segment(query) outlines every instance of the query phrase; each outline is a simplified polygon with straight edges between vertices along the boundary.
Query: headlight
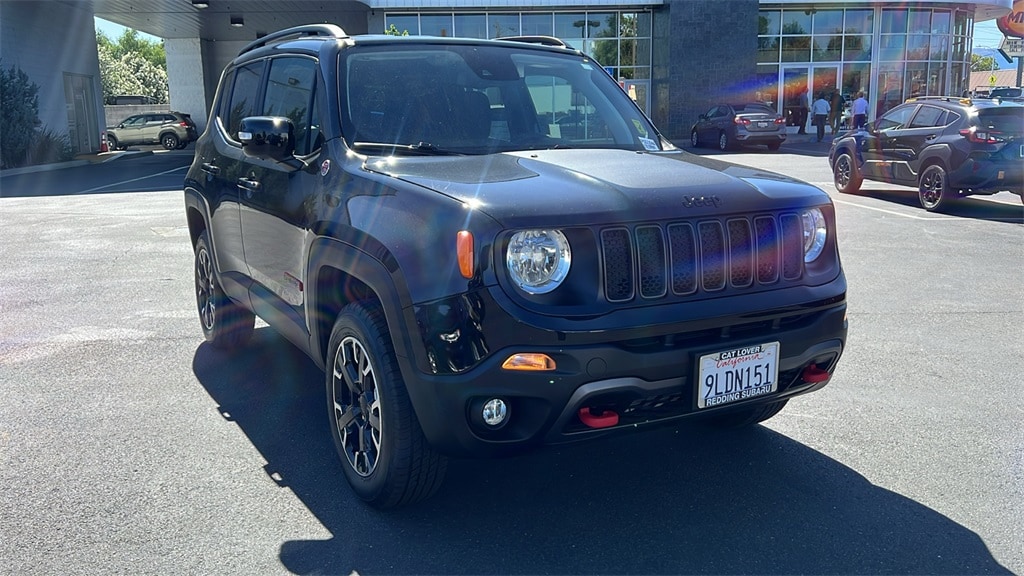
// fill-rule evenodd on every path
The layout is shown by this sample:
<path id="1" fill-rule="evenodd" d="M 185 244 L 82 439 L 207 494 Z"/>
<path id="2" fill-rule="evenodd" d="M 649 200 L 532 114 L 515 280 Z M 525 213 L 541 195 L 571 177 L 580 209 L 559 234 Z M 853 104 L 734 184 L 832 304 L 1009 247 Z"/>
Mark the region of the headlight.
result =
<path id="1" fill-rule="evenodd" d="M 819 208 L 811 208 L 801 212 L 804 246 L 804 258 L 805 262 L 810 263 L 820 256 L 826 243 L 827 235 L 827 224 L 824 216 L 822 212 Z"/>
<path id="2" fill-rule="evenodd" d="M 550 292 L 559 286 L 568 273 L 571 262 L 571 252 L 569 244 L 563 233 L 557 230 L 523 230 L 515 233 L 509 242 L 506 254 L 506 263 L 510 276 L 519 288 L 530 294 L 542 294 Z"/>

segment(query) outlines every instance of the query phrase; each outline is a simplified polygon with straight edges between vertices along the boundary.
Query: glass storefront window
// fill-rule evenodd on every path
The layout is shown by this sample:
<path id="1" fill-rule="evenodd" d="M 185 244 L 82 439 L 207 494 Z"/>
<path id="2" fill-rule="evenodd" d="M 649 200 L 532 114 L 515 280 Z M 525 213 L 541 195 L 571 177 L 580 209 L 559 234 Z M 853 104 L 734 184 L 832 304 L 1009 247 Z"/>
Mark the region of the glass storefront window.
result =
<path id="1" fill-rule="evenodd" d="M 651 13 L 624 13 L 619 15 L 619 33 L 620 37 L 638 37 L 649 38 L 651 35 Z"/>
<path id="2" fill-rule="evenodd" d="M 870 93 L 870 72 L 871 66 L 867 63 L 857 63 L 855 64 L 844 64 L 842 71 L 842 78 L 841 87 L 842 93 L 851 99 L 855 99 L 858 91 L 864 91 L 866 99 Z"/>
<path id="3" fill-rule="evenodd" d="M 904 92 L 907 98 L 926 95 L 927 89 L 927 79 L 928 67 L 927 63 L 908 63 L 906 66 Z"/>
<path id="4" fill-rule="evenodd" d="M 423 14 L 420 18 L 420 34 L 425 35 L 448 37 L 453 36 L 453 18 L 452 14 Z"/>
<path id="5" fill-rule="evenodd" d="M 624 67 L 619 69 L 619 75 L 624 78 L 637 80 L 642 79 L 650 79 L 650 67 Z"/>
<path id="6" fill-rule="evenodd" d="M 488 38 L 496 38 L 520 35 L 520 19 L 518 13 L 508 14 L 493 13 L 488 15 Z"/>
<path id="7" fill-rule="evenodd" d="M 534 35 L 549 36 L 553 35 L 553 21 L 552 14 L 548 13 L 532 14 L 523 13 L 522 18 L 522 35 Z"/>
<path id="8" fill-rule="evenodd" d="M 888 63 L 879 65 L 877 85 L 873 100 L 876 108 L 875 118 L 881 115 L 885 112 L 904 101 L 902 89 L 904 74 L 904 63 Z"/>
<path id="9" fill-rule="evenodd" d="M 813 59 L 815 62 L 828 61 L 838 61 L 842 59 L 843 36 L 838 35 L 834 36 L 813 36 Z"/>
<path id="10" fill-rule="evenodd" d="M 929 59 L 932 60 L 937 60 L 946 61 L 949 56 L 949 50 L 950 44 L 948 36 L 934 35 L 931 38 L 931 47 Z"/>
<path id="11" fill-rule="evenodd" d="M 897 9 L 883 9 L 881 17 L 881 33 L 907 33 L 907 11 L 904 7 Z"/>
<path id="12" fill-rule="evenodd" d="M 951 19 L 951 15 L 949 12 L 941 11 L 935 11 L 933 14 L 930 32 L 933 34 L 937 34 L 948 35 L 950 31 Z"/>
<path id="13" fill-rule="evenodd" d="M 844 29 L 847 34 L 870 34 L 873 32 L 874 10 L 870 9 L 851 9 L 846 11 L 845 18 L 845 27 Z"/>
<path id="14" fill-rule="evenodd" d="M 955 12 L 954 25 L 954 34 L 957 35 L 966 36 L 970 35 L 971 29 L 970 31 L 971 21 L 967 12 L 960 11 Z"/>
<path id="15" fill-rule="evenodd" d="M 621 39 L 619 42 L 619 66 L 651 66 L 650 57 L 652 50 L 651 41 L 646 39 Z"/>
<path id="16" fill-rule="evenodd" d="M 460 37 L 475 38 L 487 38 L 487 29 L 486 16 L 483 14 L 457 14 L 454 16 L 455 26 L 455 34 Z"/>
<path id="17" fill-rule="evenodd" d="M 586 37 L 587 17 L 585 13 L 557 13 L 554 15 L 555 27 L 555 36 L 563 40 L 567 40 L 578 38 L 582 39 Z"/>
<path id="18" fill-rule="evenodd" d="M 906 58 L 908 61 L 919 60 L 928 60 L 930 55 L 930 36 L 926 35 L 909 35 L 907 39 L 907 54 Z"/>
<path id="19" fill-rule="evenodd" d="M 613 38 L 619 36 L 618 32 L 617 13 L 588 13 L 588 19 L 590 23 L 597 22 L 598 24 L 589 26 L 589 38 Z"/>
<path id="20" fill-rule="evenodd" d="M 760 37 L 758 40 L 758 55 L 757 60 L 761 63 L 776 63 L 780 61 L 780 41 L 778 37 Z"/>
<path id="21" fill-rule="evenodd" d="M 843 10 L 817 10 L 813 15 L 813 31 L 815 35 L 826 34 L 841 34 L 843 30 Z"/>
<path id="22" fill-rule="evenodd" d="M 884 35 L 880 37 L 880 44 L 878 50 L 878 56 L 880 61 L 904 61 L 905 53 L 906 36 L 901 34 L 893 34 L 891 35 Z"/>
<path id="23" fill-rule="evenodd" d="M 798 35 L 809 34 L 811 31 L 811 16 L 809 11 L 801 10 L 784 10 L 782 14 L 781 34 Z"/>
<path id="24" fill-rule="evenodd" d="M 603 66 L 619 66 L 618 57 L 618 40 L 611 39 L 609 40 L 592 40 L 587 43 L 588 47 L 586 53 Z"/>
<path id="25" fill-rule="evenodd" d="M 772 10 L 770 11 L 760 11 L 758 23 L 759 35 L 776 35 L 780 34 L 780 25 L 781 13 L 777 10 Z"/>
<path id="26" fill-rule="evenodd" d="M 775 108 L 778 99 L 779 85 L 778 81 L 779 69 L 779 65 L 772 65 L 768 66 L 760 65 L 757 67 L 755 81 L 755 92 L 754 97 L 756 101 L 764 102 Z"/>
<path id="27" fill-rule="evenodd" d="M 862 36 L 846 36 L 844 39 L 844 61 L 871 61 L 872 36 L 868 35 Z"/>
<path id="28" fill-rule="evenodd" d="M 910 10 L 908 17 L 908 33 L 923 33 L 930 32 L 931 28 L 931 10 Z"/>
<path id="29" fill-rule="evenodd" d="M 929 67 L 927 86 L 927 95 L 943 95 L 947 92 L 945 91 L 946 79 L 946 63 L 932 62 Z M 959 92 L 954 92 L 954 94 L 959 94 Z"/>
<path id="30" fill-rule="evenodd" d="M 387 14 L 385 21 L 385 30 L 389 29 L 393 25 L 400 34 L 406 32 L 410 35 L 419 35 L 419 29 L 418 15 L 406 15 L 402 14 L 396 15 Z"/>
<path id="31" fill-rule="evenodd" d="M 781 62 L 810 62 L 810 49 L 811 41 L 809 36 L 800 36 L 786 37 L 782 37 L 781 58 Z"/>

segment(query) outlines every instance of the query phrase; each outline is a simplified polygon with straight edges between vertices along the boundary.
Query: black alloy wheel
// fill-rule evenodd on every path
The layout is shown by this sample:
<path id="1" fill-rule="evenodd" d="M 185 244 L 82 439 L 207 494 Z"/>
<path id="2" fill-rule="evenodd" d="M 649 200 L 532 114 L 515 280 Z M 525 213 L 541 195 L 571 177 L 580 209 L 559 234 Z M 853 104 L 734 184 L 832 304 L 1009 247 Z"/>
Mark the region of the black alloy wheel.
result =
<path id="1" fill-rule="evenodd" d="M 233 349 L 245 344 L 250 338 L 255 328 L 255 315 L 226 296 L 217 280 L 208 233 L 204 231 L 196 242 L 194 262 L 194 273 L 197 308 L 205 338 L 214 347 L 225 349 Z"/>
<path id="2" fill-rule="evenodd" d="M 698 148 L 700 145 L 699 136 L 697 131 L 693 130 L 691 133 L 691 146 L 694 148 Z"/>
<path id="3" fill-rule="evenodd" d="M 863 180 L 857 171 L 853 158 L 848 152 L 842 152 L 836 159 L 833 166 L 834 180 L 834 184 L 838 192 L 852 194 L 860 190 Z"/>
<path id="4" fill-rule="evenodd" d="M 171 133 L 165 133 L 161 138 L 161 145 L 167 150 L 173 150 L 177 148 L 179 144 L 180 140 L 175 134 Z"/>
<path id="5" fill-rule="evenodd" d="M 951 206 L 956 200 L 955 194 L 949 187 L 947 172 L 941 165 L 933 164 L 924 169 L 920 177 L 918 189 L 920 202 L 923 208 L 929 211 L 941 211 Z"/>

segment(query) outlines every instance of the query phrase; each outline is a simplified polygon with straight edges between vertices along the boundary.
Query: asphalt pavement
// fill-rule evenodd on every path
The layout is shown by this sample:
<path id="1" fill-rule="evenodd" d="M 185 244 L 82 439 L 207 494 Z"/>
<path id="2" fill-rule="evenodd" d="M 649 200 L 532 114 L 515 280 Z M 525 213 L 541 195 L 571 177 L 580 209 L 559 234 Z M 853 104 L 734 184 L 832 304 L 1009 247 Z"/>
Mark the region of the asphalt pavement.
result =
<path id="1" fill-rule="evenodd" d="M 810 181 L 829 193 L 836 203 L 841 250 L 849 284 L 850 341 L 833 381 L 822 391 L 794 399 L 780 415 L 750 430 L 722 432 L 686 426 L 541 451 L 508 460 L 454 461 L 438 496 L 408 509 L 383 513 L 364 507 L 348 490 L 329 436 L 322 372 L 273 330 L 261 324 L 249 346 L 232 355 L 205 344 L 195 311 L 191 254 L 180 186 L 191 149 L 3 177 L 0 181 L 0 481 L 0 572 L 12 574 L 767 574 L 1024 574 L 1024 401 L 1019 389 L 1023 370 L 1024 209 L 1016 197 L 973 198 L 951 214 L 930 214 L 916 206 L 913 190 L 871 184 L 858 195 L 838 195 L 821 155 L 828 145 L 792 141 L 780 150 L 696 151 Z"/>

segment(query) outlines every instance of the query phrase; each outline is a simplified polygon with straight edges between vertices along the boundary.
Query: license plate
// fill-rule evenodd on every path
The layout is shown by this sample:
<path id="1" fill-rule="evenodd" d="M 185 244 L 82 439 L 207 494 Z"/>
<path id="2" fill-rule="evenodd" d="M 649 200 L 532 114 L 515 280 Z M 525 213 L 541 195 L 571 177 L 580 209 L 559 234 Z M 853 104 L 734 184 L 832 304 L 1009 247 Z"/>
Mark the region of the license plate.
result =
<path id="1" fill-rule="evenodd" d="M 778 389 L 778 363 L 779 341 L 743 347 L 701 356 L 699 362 L 697 405 L 698 409 L 708 408 L 772 393 Z"/>
<path id="2" fill-rule="evenodd" d="M 767 122 L 758 122 L 757 125 L 760 128 L 765 128 L 769 127 L 769 123 Z"/>

